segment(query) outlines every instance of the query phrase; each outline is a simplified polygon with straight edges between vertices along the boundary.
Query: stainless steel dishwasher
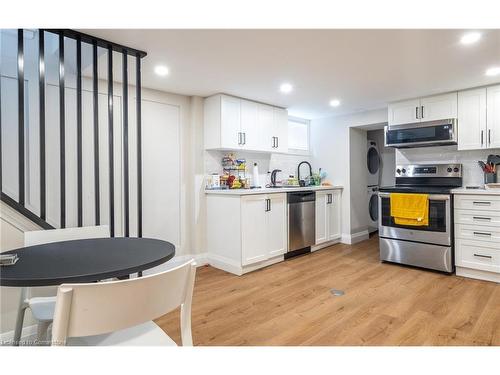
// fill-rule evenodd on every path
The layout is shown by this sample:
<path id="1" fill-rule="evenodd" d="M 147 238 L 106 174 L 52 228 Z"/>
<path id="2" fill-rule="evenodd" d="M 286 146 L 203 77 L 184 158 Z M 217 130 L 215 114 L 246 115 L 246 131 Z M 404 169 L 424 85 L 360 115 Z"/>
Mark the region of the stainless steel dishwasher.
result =
<path id="1" fill-rule="evenodd" d="M 315 191 L 301 191 L 299 192 L 290 192 L 287 194 L 288 208 L 288 253 L 296 252 L 300 250 L 310 250 L 310 246 L 315 244 Z"/>

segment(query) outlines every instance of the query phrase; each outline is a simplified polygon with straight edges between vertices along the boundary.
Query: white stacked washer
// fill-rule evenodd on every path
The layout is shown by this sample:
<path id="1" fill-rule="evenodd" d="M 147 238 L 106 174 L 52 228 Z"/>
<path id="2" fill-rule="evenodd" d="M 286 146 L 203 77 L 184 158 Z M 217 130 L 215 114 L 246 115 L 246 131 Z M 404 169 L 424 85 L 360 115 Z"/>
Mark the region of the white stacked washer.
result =
<path id="1" fill-rule="evenodd" d="M 380 181 L 380 176 L 381 160 L 376 141 L 371 140 L 367 140 L 367 183 L 368 205 L 367 214 L 368 212 L 368 228 L 369 234 L 378 230 L 378 192 Z"/>

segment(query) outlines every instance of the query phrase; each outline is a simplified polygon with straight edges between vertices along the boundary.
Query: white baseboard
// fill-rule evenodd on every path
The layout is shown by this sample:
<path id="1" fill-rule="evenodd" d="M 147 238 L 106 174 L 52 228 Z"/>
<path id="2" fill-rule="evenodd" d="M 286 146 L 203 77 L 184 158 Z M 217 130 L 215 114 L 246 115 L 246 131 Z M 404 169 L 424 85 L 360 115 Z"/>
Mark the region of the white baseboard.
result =
<path id="1" fill-rule="evenodd" d="M 232 260 L 218 255 L 212 254 L 208 254 L 208 264 L 214 267 L 222 270 L 227 272 L 235 274 L 239 276 L 243 274 L 243 270 L 241 266 Z"/>
<path id="2" fill-rule="evenodd" d="M 339 238 L 337 239 L 319 244 L 320 245 L 311 246 L 311 252 L 314 252 L 341 242 L 341 239 Z"/>
<path id="3" fill-rule="evenodd" d="M 23 327 L 21 335 L 21 342 L 23 341 L 30 340 L 30 341 L 35 339 L 37 334 L 37 324 L 29 326 Z M 0 335 L 0 346 L 12 346 L 12 342 L 14 338 L 14 330 L 10 331 L 8 331 L 1 334 Z"/>
<path id="4" fill-rule="evenodd" d="M 470 278 L 478 279 L 493 282 L 500 283 L 500 274 L 486 271 L 472 269 L 468 268 L 460 267 L 456 267 L 456 275 L 459 276 Z"/>
<path id="5" fill-rule="evenodd" d="M 368 230 L 364 230 L 359 232 L 351 234 L 342 234 L 341 242 L 345 244 L 350 244 L 350 245 L 358 243 L 365 240 L 369 239 L 369 235 Z"/>

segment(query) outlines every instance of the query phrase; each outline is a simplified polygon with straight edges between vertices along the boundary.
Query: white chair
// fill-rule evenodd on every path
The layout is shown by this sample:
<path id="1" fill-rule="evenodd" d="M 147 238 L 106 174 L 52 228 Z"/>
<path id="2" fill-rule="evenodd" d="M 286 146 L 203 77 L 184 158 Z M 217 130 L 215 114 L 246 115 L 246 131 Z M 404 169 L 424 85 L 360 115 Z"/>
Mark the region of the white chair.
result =
<path id="1" fill-rule="evenodd" d="M 31 292 L 30 288 L 22 288 L 19 308 L 16 323 L 14 337 L 14 345 L 19 345 L 26 308 L 30 309 L 34 318 L 37 322 L 37 338 L 39 342 L 46 341 L 48 327 L 52 323 L 55 305 L 57 288 L 54 286 L 53 296 L 49 297 L 31 297 Z M 74 228 L 32 231 L 24 233 L 24 245 L 27 247 L 42 244 L 69 240 L 99 238 L 105 238 L 110 237 L 109 227 L 106 224 L 101 226 L 94 226 Z"/>
<path id="2" fill-rule="evenodd" d="M 191 321 L 191 308 L 196 269 L 195 261 L 191 260 L 165 272 L 128 280 L 82 284 L 63 284 L 58 289 L 56 306 L 52 331 L 52 345 L 74 345 L 97 346 L 117 345 L 122 346 L 175 346 L 175 342 L 159 327 L 152 321 L 180 306 L 181 338 L 183 346 L 192 346 Z"/>

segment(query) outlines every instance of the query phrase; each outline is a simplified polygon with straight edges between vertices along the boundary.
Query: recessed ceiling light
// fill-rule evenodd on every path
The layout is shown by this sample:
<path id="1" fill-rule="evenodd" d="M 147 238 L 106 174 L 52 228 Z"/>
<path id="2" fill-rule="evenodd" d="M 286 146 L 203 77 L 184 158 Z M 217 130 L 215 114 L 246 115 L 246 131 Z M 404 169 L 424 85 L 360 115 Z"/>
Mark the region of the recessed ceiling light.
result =
<path id="1" fill-rule="evenodd" d="M 280 90 L 281 92 L 286 94 L 291 92 L 293 90 L 293 86 L 289 83 L 284 83 L 280 85 Z"/>
<path id="2" fill-rule="evenodd" d="M 159 65 L 154 68 L 155 73 L 160 76 L 167 76 L 169 74 L 169 70 L 168 67 L 161 65 Z"/>
<path id="3" fill-rule="evenodd" d="M 492 67 L 488 69 L 487 69 L 485 73 L 485 75 L 490 76 L 495 76 L 500 74 L 500 67 Z"/>
<path id="4" fill-rule="evenodd" d="M 468 45 L 475 43 L 480 40 L 481 36 L 481 33 L 477 32 L 468 32 L 462 36 L 461 41 L 460 39 L 461 44 Z"/>
<path id="5" fill-rule="evenodd" d="M 337 99 L 333 99 L 329 102 L 330 106 L 334 107 L 338 107 L 340 105 L 340 101 Z"/>

